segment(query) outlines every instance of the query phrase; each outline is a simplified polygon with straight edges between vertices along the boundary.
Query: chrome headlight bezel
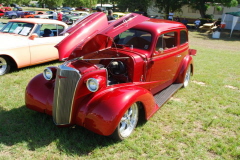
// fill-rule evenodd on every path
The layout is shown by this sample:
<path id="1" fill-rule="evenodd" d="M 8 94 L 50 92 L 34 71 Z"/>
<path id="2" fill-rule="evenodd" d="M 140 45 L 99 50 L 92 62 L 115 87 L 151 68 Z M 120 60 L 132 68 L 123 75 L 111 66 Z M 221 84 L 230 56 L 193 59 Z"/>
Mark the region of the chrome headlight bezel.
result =
<path id="1" fill-rule="evenodd" d="M 49 81 L 50 80 L 53 78 L 53 73 L 51 69 L 47 67 L 47 68 L 44 69 L 43 74 L 44 78 Z"/>
<path id="2" fill-rule="evenodd" d="M 99 81 L 97 79 L 93 78 L 89 78 L 86 83 L 86 85 L 89 91 L 94 92 L 96 92 L 99 88 Z"/>

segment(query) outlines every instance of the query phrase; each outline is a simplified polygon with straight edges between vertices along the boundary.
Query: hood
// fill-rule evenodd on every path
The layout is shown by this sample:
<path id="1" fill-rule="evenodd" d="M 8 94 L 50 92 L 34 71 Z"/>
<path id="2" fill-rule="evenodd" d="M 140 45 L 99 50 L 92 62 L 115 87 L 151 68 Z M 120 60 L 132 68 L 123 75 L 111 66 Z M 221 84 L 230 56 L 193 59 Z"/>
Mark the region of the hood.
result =
<path id="1" fill-rule="evenodd" d="M 15 34 L 4 33 L 0 33 L 0 49 L 1 51 L 4 50 L 12 49 L 17 48 L 28 46 L 28 37 L 26 36 L 22 36 Z"/>
<path id="2" fill-rule="evenodd" d="M 56 46 L 59 52 L 59 59 L 62 60 L 68 58 L 69 60 L 74 58 L 83 56 L 85 54 L 103 49 L 111 46 L 112 40 L 115 36 L 140 23 L 149 19 L 150 18 L 134 13 L 128 14 L 110 23 L 107 20 L 107 15 L 101 12 L 95 12 L 95 13 L 85 16 L 77 21 L 74 26 L 67 29 L 64 33 L 69 33 L 69 35 L 58 44 Z M 75 53 L 73 51 L 76 49 L 79 51 Z"/>

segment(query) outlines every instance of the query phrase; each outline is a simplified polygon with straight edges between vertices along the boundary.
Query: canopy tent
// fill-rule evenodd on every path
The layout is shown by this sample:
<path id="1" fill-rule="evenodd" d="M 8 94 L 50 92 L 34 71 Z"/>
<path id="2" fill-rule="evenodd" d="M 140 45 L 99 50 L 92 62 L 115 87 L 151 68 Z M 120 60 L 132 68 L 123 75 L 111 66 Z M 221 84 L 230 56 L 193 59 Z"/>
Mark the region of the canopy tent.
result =
<path id="1" fill-rule="evenodd" d="M 226 28 L 229 29 L 231 29 L 230 38 L 234 29 L 236 30 L 240 30 L 240 11 L 237 12 L 228 12 L 223 15 L 222 21 L 226 24 Z"/>

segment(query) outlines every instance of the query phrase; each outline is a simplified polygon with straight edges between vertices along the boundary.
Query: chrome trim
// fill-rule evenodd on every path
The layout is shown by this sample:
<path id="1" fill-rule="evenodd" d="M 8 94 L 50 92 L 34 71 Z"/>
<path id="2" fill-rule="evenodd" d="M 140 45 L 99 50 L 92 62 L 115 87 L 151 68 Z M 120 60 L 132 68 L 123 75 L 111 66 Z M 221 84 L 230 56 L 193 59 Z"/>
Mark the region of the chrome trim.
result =
<path id="1" fill-rule="evenodd" d="M 96 92 L 99 88 L 99 81 L 97 79 L 93 78 L 89 78 L 86 83 L 86 85 L 89 91 L 94 92 Z M 93 81 L 96 85 L 97 86 L 95 90 L 92 90 L 90 86 L 90 81 Z"/>
<path id="2" fill-rule="evenodd" d="M 51 69 L 47 67 L 47 68 L 44 69 L 43 74 L 44 78 L 49 81 L 50 80 L 53 78 L 53 74 Z M 47 76 L 47 72 L 46 74 L 47 71 L 51 72 L 51 75 L 49 79 Z"/>
<path id="3" fill-rule="evenodd" d="M 82 77 L 78 70 L 75 69 L 67 66 L 63 64 L 64 65 L 60 65 L 57 71 L 55 83 L 54 95 L 53 104 L 53 120 L 56 125 L 63 125 L 70 124 L 72 117 L 71 118 L 72 112 L 73 102 L 76 90 L 76 89 L 81 78 Z"/>

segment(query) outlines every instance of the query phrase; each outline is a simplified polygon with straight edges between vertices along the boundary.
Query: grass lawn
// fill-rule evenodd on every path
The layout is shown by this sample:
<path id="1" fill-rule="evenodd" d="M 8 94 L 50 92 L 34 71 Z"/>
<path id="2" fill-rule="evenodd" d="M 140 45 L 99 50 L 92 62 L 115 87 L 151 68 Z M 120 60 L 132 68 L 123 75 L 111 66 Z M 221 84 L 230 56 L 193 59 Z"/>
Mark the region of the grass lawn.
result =
<path id="1" fill-rule="evenodd" d="M 110 159 L 165 159 L 240 159 L 240 69 L 239 65 L 240 59 L 240 31 L 234 31 L 231 39 L 228 31 L 221 32 L 221 39 L 212 39 L 211 34 L 198 32 L 194 30 L 189 31 L 190 47 L 199 50 L 195 59 L 195 72 L 188 87 L 180 90 L 147 122 L 138 126 L 132 135 L 127 139 L 121 142 L 117 142 L 109 138 L 95 134 L 81 127 L 69 128 L 59 128 L 54 125 L 52 117 L 27 109 L 24 103 L 24 96 L 25 88 L 30 80 L 36 75 L 42 72 L 46 66 L 56 66 L 61 63 L 56 61 L 49 63 L 25 68 L 17 70 L 11 73 L 0 77 L 0 159 L 8 160 L 13 159 Z"/>

